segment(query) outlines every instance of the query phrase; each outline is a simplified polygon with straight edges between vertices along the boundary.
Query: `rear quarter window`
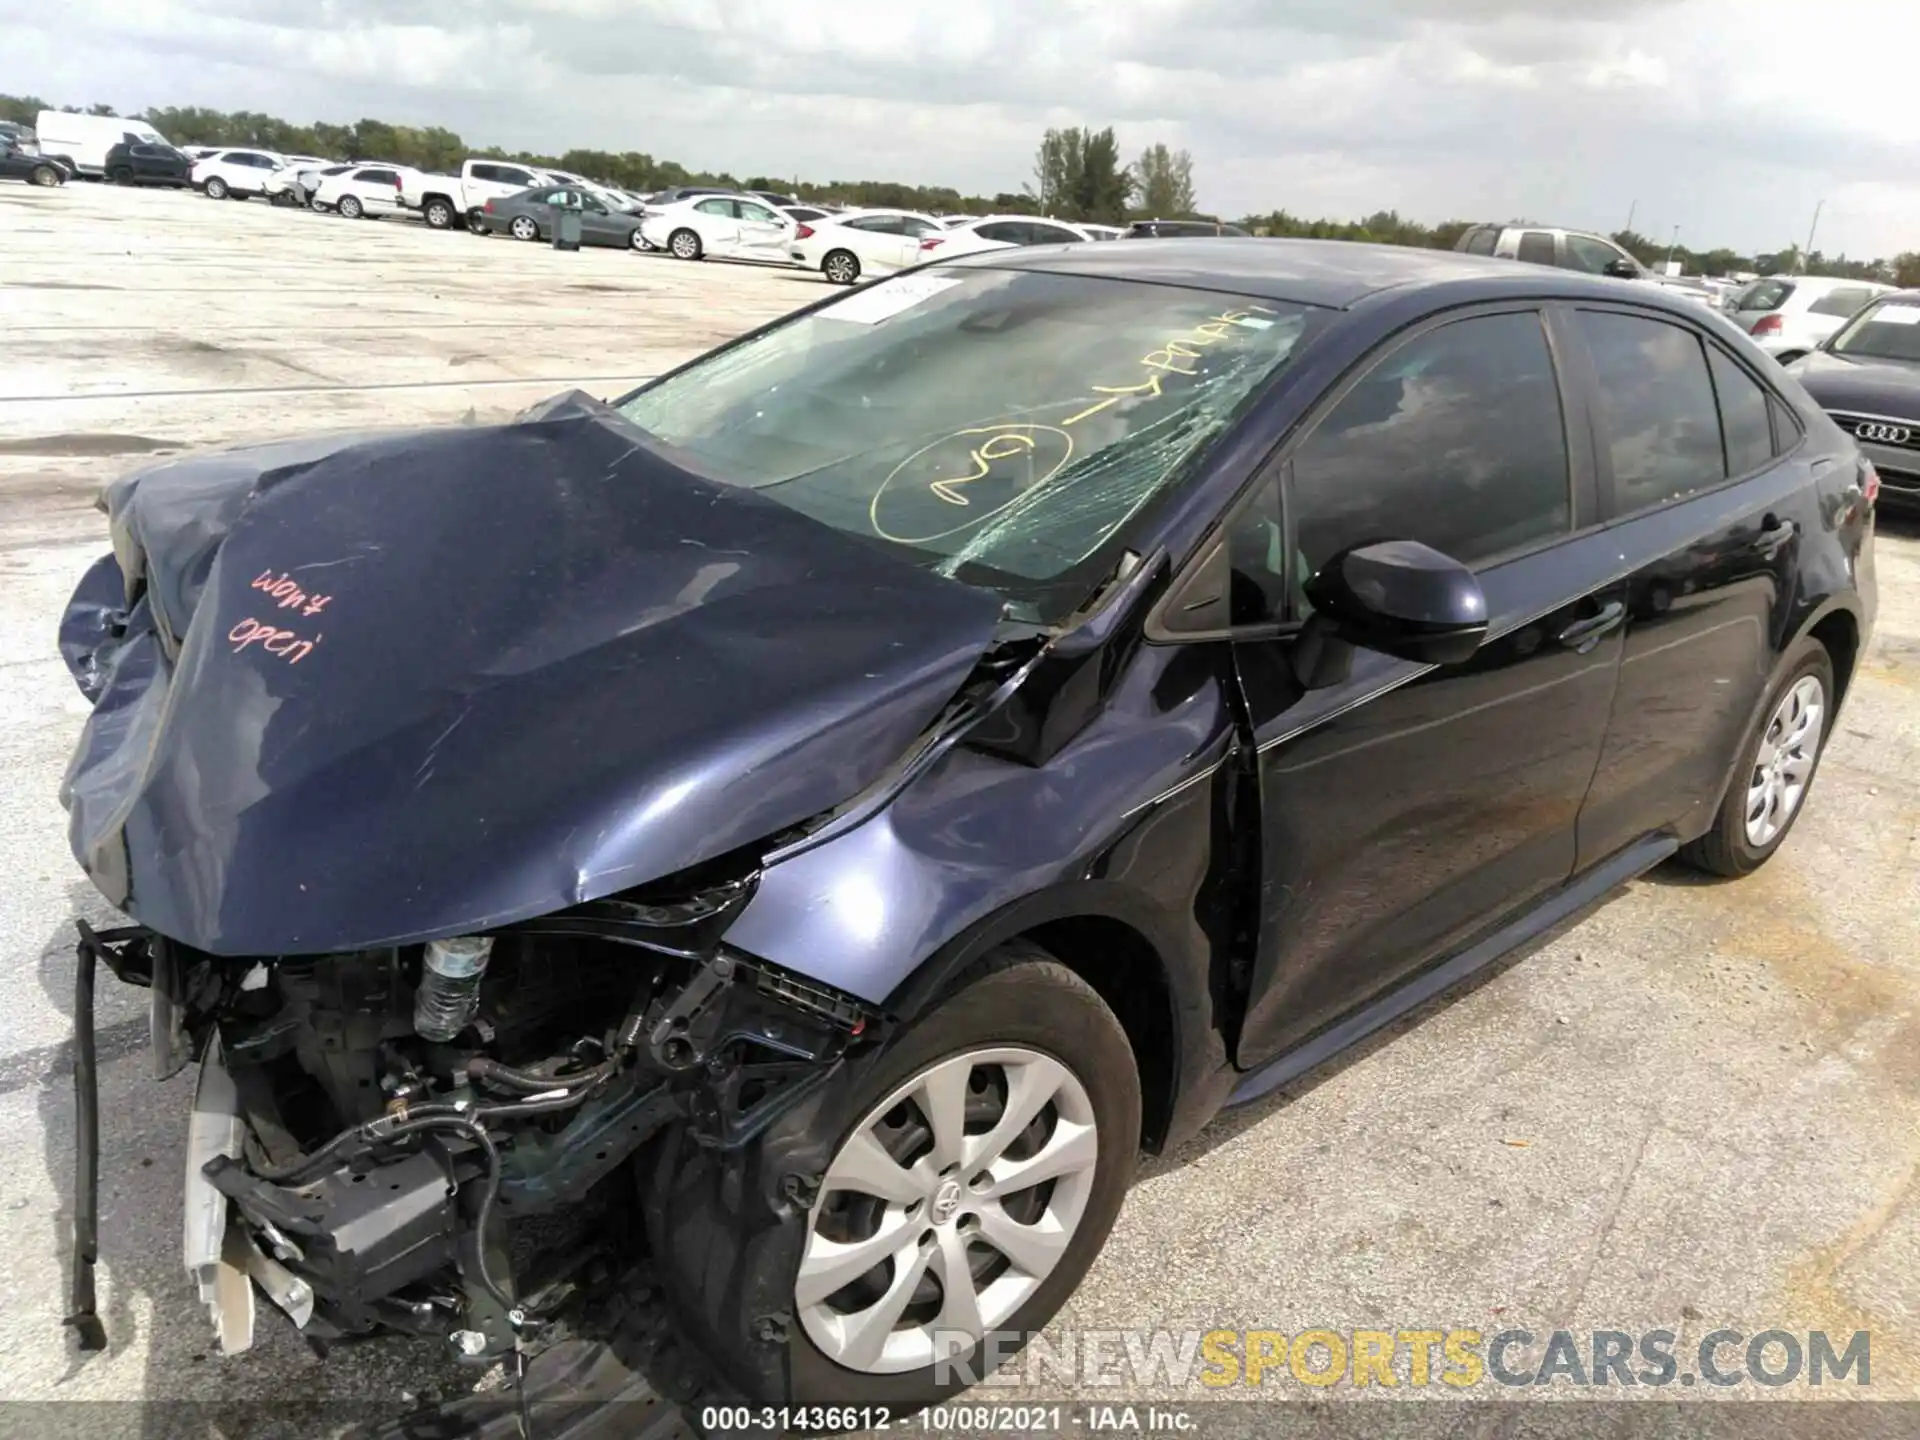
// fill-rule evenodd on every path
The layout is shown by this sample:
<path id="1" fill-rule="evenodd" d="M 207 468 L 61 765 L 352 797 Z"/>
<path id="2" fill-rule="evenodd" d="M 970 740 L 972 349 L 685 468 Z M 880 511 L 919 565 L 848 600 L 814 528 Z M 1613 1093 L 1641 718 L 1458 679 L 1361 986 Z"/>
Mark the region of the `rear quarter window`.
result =
<path id="1" fill-rule="evenodd" d="M 1836 288 L 1814 300 L 1808 307 L 1810 313 L 1839 318 L 1849 317 L 1869 302 L 1877 292 L 1867 288 L 1855 286 Z"/>
<path id="2" fill-rule="evenodd" d="M 1551 233 L 1539 231 L 1525 231 L 1520 234 L 1515 257 L 1520 261 L 1552 266 L 1556 263 L 1554 238 Z"/>
<path id="3" fill-rule="evenodd" d="M 1795 291 L 1793 282 L 1777 280 L 1766 280 L 1757 283 L 1741 297 L 1739 304 L 1742 311 L 1771 311 L 1780 308 Z"/>

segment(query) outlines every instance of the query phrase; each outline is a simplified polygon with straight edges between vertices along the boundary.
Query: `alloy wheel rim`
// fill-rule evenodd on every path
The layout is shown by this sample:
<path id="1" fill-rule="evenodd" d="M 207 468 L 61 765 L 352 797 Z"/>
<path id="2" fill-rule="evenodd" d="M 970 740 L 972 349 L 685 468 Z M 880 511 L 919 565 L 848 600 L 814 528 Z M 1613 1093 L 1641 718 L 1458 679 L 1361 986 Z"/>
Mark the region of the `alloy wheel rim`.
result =
<path id="1" fill-rule="evenodd" d="M 673 251 L 678 258 L 691 259 L 695 253 L 697 242 L 690 236 L 683 232 L 673 238 Z"/>
<path id="2" fill-rule="evenodd" d="M 1809 674 L 1796 681 L 1781 699 L 1762 734 L 1750 774 L 1745 813 L 1745 836 L 1752 847 L 1761 848 L 1775 841 L 1788 824 L 1804 799 L 1822 738 L 1825 706 L 1824 687 L 1818 678 Z"/>
<path id="3" fill-rule="evenodd" d="M 1096 1120 L 1086 1088 L 1067 1066 L 1052 1056 L 1018 1046 L 971 1050 L 933 1063 L 895 1089 L 863 1118 L 833 1156 L 811 1213 L 795 1286 L 795 1309 L 808 1336 L 826 1356 L 849 1369 L 878 1374 L 911 1371 L 970 1353 L 987 1332 L 1003 1327 L 1057 1267 L 1072 1243 L 1091 1195 L 1099 1152 Z"/>
<path id="4" fill-rule="evenodd" d="M 851 264 L 843 257 L 835 256 L 829 262 L 829 278 L 839 283 L 847 283 L 852 277 Z"/>

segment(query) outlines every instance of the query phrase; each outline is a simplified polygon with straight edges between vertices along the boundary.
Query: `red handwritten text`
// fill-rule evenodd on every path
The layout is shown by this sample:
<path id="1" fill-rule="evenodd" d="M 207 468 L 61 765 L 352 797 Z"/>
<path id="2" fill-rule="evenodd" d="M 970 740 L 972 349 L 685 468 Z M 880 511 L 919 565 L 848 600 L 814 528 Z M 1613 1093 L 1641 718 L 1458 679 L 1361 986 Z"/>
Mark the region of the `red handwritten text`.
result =
<path id="1" fill-rule="evenodd" d="M 298 664 L 322 641 L 324 635 L 315 635 L 311 640 L 305 639 L 292 630 L 281 628 L 254 618 L 250 617 L 237 623 L 229 632 L 228 639 L 235 654 L 257 644 L 264 652 L 283 658 L 290 664 Z"/>
<path id="2" fill-rule="evenodd" d="M 251 584 L 251 588 L 265 592 L 284 609 L 299 608 L 303 615 L 310 617 L 320 612 L 331 601 L 332 595 L 313 594 L 302 589 L 289 575 L 268 570 L 261 573 Z"/>

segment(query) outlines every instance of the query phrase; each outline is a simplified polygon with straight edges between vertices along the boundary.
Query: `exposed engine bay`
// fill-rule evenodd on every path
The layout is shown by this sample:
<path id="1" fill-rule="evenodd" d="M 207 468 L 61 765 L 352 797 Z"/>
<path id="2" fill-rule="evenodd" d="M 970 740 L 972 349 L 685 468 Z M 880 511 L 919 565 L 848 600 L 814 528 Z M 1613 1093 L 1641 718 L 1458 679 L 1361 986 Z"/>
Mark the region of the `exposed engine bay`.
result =
<path id="1" fill-rule="evenodd" d="M 571 1293 L 564 1256 L 536 1291 L 515 1273 L 509 1226 L 577 1204 L 611 1176 L 625 1184 L 636 1153 L 668 1126 L 684 1126 L 700 1145 L 741 1147 L 811 1091 L 876 1019 L 860 1003 L 722 948 L 717 938 L 753 891 L 752 875 L 681 893 L 633 892 L 486 934 L 330 956 L 240 958 L 209 955 L 137 927 L 101 933 L 80 926 L 81 1024 L 89 1032 L 94 964 L 151 991 L 156 1062 L 162 1076 L 201 1061 L 186 1180 L 186 1259 L 227 1353 L 252 1342 L 256 1285 L 318 1347 L 383 1330 L 445 1335 L 460 1359 L 490 1365 L 545 1322 Z M 83 1046 L 75 1082 L 81 1086 L 80 1248 L 73 1318 L 85 1345 L 103 1339 L 92 1313 L 92 1063 Z"/>

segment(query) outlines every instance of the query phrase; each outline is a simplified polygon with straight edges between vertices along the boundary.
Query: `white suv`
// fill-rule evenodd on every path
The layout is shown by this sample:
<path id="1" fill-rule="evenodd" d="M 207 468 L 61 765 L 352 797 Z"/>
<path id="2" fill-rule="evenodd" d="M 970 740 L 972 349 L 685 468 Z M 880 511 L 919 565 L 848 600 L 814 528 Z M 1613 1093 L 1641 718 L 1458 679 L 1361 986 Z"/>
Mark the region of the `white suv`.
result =
<path id="1" fill-rule="evenodd" d="M 342 173 L 321 178 L 312 195 L 310 207 L 315 210 L 334 210 L 344 218 L 355 219 L 401 213 L 406 208 L 402 198 L 403 185 L 411 172 L 404 167 L 385 164 L 369 164 L 351 168 Z"/>
<path id="2" fill-rule="evenodd" d="M 272 152 L 250 149 L 224 149 L 211 154 L 195 162 L 191 174 L 192 184 L 212 199 L 243 198 L 266 193 L 270 177 L 287 163 L 285 158 Z"/>

